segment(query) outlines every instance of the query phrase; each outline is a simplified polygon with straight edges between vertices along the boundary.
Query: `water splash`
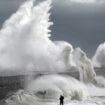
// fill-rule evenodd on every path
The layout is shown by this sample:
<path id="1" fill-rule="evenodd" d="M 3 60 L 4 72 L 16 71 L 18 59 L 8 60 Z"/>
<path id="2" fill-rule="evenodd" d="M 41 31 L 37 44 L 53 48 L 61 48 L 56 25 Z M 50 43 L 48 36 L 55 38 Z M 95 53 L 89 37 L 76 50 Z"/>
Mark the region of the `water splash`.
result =
<path id="1" fill-rule="evenodd" d="M 99 68 L 104 67 L 105 67 L 105 43 L 103 43 L 99 45 L 95 53 L 95 54 L 92 59 L 93 63 L 94 66 L 97 67 L 101 67 Z"/>
<path id="2" fill-rule="evenodd" d="M 82 100 L 87 99 L 88 95 L 89 97 L 88 92 L 85 86 L 77 80 L 72 77 L 67 76 L 65 77 L 66 76 L 54 75 L 44 75 L 46 76 L 42 76 L 33 81 L 32 83 L 28 85 L 28 91 L 33 91 L 35 94 L 43 97 L 49 99 L 49 98 L 54 99 L 59 99 L 59 97 L 61 94 L 65 96 L 64 97 L 69 99 L 69 100 L 73 99 Z M 40 93 L 42 92 L 43 94 Z M 45 95 L 44 93 L 45 91 Z"/>
<path id="3" fill-rule="evenodd" d="M 87 54 L 83 52 L 80 48 L 76 48 L 74 52 L 74 58 L 77 65 L 78 68 L 79 66 L 80 76 L 80 80 L 84 82 L 84 83 L 88 83 L 93 81 L 93 80 L 96 75 L 94 68 L 91 61 L 86 55 Z"/>
<path id="4" fill-rule="evenodd" d="M 96 86 L 103 88 L 105 87 L 105 78 L 101 76 L 97 76 L 95 72 L 94 67 L 91 60 L 87 57 L 85 52 L 83 52 L 80 48 L 76 48 L 74 52 L 74 59 L 77 65 L 80 75 L 80 81 L 84 82 L 86 84 L 90 83 L 88 84 L 94 84 Z"/>
<path id="5" fill-rule="evenodd" d="M 2 68 L 2 70 L 16 70 L 16 74 L 19 72 L 23 71 L 27 72 L 34 71 L 59 71 L 65 71 L 68 63 L 69 66 L 71 62 L 72 62 L 70 57 L 72 52 L 72 47 L 69 43 L 65 42 L 61 42 L 63 47 L 58 47 L 61 45 L 58 43 L 55 44 L 55 43 L 51 41 L 49 37 L 51 36 L 49 28 L 52 24 L 53 23 L 49 21 L 50 14 L 49 11 L 51 7 L 50 4 L 51 4 L 51 0 L 43 1 L 44 2 L 37 4 L 39 5 L 34 5 L 35 0 L 31 0 L 26 2 L 17 10 L 17 12 L 12 15 L 4 24 L 1 30 L 0 31 L 0 68 Z"/>

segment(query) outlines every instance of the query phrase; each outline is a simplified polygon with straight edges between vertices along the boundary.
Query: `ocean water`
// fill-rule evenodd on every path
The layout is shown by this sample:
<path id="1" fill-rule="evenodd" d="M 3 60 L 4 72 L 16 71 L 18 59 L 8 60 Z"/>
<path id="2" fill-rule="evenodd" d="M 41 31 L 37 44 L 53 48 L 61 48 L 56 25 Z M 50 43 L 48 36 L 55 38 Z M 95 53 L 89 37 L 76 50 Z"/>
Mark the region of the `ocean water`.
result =
<path id="1" fill-rule="evenodd" d="M 0 105 L 59 105 L 59 99 L 48 99 L 42 98 L 44 99 L 40 98 L 37 97 L 31 93 L 27 93 L 25 92 L 21 94 L 23 94 L 23 98 L 22 95 L 18 96 L 15 95 L 15 96 L 9 98 L 2 103 L 4 104 L 1 103 Z M 64 105 L 105 105 L 105 96 L 92 96 L 88 98 L 88 99 L 80 101 L 81 100 L 74 100 L 76 99 L 72 100 L 66 99 L 65 98 Z"/>
<path id="2" fill-rule="evenodd" d="M 54 75 L 46 75 L 39 77 L 31 82 L 32 83 L 29 83 L 27 87 L 23 90 L 19 90 L 8 97 L 1 101 L 0 105 L 45 105 L 59 105 L 59 99 L 60 95 L 64 95 L 64 105 L 105 105 L 105 88 L 101 88 L 96 86 L 92 84 L 86 84 L 82 83 L 76 79 L 72 77 L 57 75 L 58 74 Z"/>

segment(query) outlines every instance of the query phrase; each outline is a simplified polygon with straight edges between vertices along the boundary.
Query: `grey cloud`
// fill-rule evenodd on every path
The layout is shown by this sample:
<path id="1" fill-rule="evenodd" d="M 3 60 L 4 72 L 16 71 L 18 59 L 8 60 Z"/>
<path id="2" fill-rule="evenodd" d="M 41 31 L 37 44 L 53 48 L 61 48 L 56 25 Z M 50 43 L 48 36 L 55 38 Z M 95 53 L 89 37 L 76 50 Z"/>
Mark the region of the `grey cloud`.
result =
<path id="1" fill-rule="evenodd" d="M 80 5 L 75 5 L 65 6 L 67 7 L 58 4 L 58 7 L 56 3 L 55 7 L 53 7 L 52 12 L 52 21 L 54 21 L 54 26 L 52 26 L 52 39 L 55 40 L 65 40 L 69 42 L 75 47 L 80 46 L 84 51 L 88 53 L 88 56 L 92 57 L 96 49 L 99 44 L 105 41 L 105 29 L 104 31 L 105 23 L 105 14 L 104 9 L 105 11 L 105 6 L 103 5 L 99 6 L 92 6 L 86 5 L 88 6 Z"/>

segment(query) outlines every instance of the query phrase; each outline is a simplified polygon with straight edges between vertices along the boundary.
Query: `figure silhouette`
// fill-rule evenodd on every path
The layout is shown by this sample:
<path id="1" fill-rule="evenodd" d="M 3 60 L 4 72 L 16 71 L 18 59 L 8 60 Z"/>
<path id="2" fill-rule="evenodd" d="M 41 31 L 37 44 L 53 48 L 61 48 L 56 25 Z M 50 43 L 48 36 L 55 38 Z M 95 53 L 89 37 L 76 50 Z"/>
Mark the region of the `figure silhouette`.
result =
<path id="1" fill-rule="evenodd" d="M 64 96 L 60 95 L 59 101 L 60 99 L 60 105 L 63 105 L 64 103 Z"/>

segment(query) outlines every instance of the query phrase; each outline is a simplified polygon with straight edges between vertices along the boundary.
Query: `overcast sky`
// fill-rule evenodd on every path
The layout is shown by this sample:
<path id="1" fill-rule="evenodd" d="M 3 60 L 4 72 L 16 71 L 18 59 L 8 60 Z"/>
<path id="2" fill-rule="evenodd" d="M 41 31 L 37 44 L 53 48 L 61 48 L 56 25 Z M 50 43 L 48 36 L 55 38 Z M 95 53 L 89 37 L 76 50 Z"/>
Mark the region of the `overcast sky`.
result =
<path id="1" fill-rule="evenodd" d="M 93 56 L 97 47 L 99 44 L 104 42 L 105 40 L 105 5 L 104 0 L 56 0 L 58 1 L 54 1 L 53 6 L 51 10 L 52 16 L 51 14 L 51 19 L 54 23 L 55 24 L 51 27 L 52 31 L 52 35 L 51 39 L 54 40 L 63 40 L 67 41 L 72 44 L 74 48 L 79 46 L 80 47 L 86 52 L 89 57 Z M 19 6 L 24 0 L 0 0 L 0 26 L 2 26 L 3 22 L 12 14 L 16 11 Z M 38 0 L 37 0 L 38 2 L 40 1 Z"/>

